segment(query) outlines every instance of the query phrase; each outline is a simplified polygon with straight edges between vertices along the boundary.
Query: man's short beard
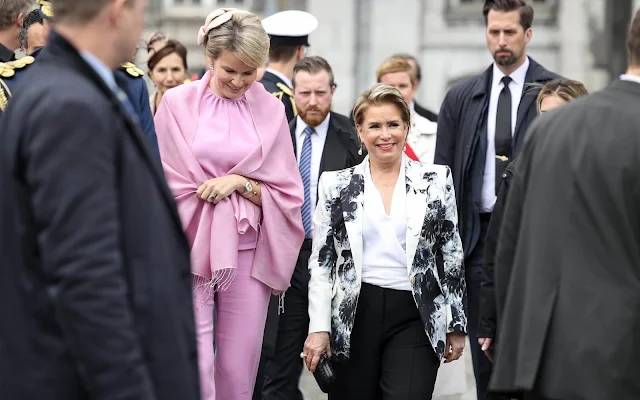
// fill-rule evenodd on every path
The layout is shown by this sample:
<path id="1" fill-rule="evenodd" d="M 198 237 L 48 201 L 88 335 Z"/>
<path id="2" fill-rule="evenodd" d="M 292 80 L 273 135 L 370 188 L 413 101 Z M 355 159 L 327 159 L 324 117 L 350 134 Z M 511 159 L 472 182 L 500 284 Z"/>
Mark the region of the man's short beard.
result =
<path id="1" fill-rule="evenodd" d="M 316 115 L 311 116 L 301 110 L 299 114 L 301 118 L 307 125 L 311 127 L 315 127 L 322 123 L 325 120 L 331 109 L 331 105 L 325 110 L 320 109 L 320 115 L 316 117 Z"/>
<path id="2" fill-rule="evenodd" d="M 508 52 L 511 53 L 507 56 L 497 56 L 496 54 L 501 51 L 497 51 L 493 56 L 494 60 L 497 65 L 504 66 L 510 66 L 516 63 L 520 57 L 515 55 L 513 52 Z"/>

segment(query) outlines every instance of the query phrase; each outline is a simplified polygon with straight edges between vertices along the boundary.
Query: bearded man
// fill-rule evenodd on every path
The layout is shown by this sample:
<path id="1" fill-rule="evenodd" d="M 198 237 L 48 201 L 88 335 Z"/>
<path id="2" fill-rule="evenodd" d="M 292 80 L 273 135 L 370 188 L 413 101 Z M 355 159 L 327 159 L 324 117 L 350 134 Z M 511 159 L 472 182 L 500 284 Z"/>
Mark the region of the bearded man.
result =
<path id="1" fill-rule="evenodd" d="M 324 58 L 315 56 L 302 58 L 293 68 L 293 97 L 299 113 L 290 123 L 292 140 L 304 186 L 303 223 L 306 215 L 312 215 L 317 201 L 317 187 L 320 176 L 323 172 L 345 169 L 361 163 L 364 157 L 360 147 L 356 132 L 348 117 L 331 111 L 332 99 L 336 87 L 332 68 Z M 308 284 L 309 280 L 308 261 L 311 254 L 311 237 L 313 221 L 309 220 L 305 227 L 306 234 L 291 281 L 291 285 L 284 298 L 284 312 L 278 310 L 277 298 L 273 298 L 270 306 L 265 333 L 261 363 L 263 368 L 259 371 L 254 398 L 263 400 L 280 399 L 303 400 L 302 394 L 298 388 L 303 362 L 300 356 L 308 331 L 309 322 L 308 311 Z"/>
<path id="2" fill-rule="evenodd" d="M 471 78 L 451 88 L 443 101 L 438 121 L 435 164 L 447 165 L 452 169 L 458 206 L 459 228 L 465 253 L 468 311 L 468 331 L 477 388 L 477 399 L 484 399 L 492 368 L 491 362 L 482 351 L 492 346 L 493 334 L 490 327 L 478 327 L 478 321 L 485 236 L 505 166 L 519 154 L 522 148 L 526 131 L 537 114 L 535 99 L 538 94 L 537 86 L 559 77 L 528 57 L 526 48 L 532 37 L 533 8 L 523 0 L 488 0 L 484 2 L 483 13 L 486 25 L 486 41 L 495 61 L 483 74 Z"/>

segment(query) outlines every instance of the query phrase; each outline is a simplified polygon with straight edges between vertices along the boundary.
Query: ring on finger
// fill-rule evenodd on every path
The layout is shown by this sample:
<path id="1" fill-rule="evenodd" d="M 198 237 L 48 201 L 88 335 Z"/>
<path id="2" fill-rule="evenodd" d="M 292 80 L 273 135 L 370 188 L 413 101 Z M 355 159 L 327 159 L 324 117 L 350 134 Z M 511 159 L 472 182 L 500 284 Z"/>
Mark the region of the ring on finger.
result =
<path id="1" fill-rule="evenodd" d="M 304 358 L 308 357 L 306 356 L 308 355 L 303 352 L 300 353 L 300 358 L 304 359 Z"/>
<path id="2" fill-rule="evenodd" d="M 213 195 L 209 197 L 209 201 L 213 202 L 215 200 L 216 196 L 217 195 Z"/>

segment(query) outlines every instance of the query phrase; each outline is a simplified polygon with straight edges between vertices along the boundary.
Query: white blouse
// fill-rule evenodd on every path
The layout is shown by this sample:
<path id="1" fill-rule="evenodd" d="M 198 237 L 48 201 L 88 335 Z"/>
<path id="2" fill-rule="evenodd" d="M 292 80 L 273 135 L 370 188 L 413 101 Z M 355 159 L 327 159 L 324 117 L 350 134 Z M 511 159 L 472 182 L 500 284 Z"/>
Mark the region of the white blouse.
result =
<path id="1" fill-rule="evenodd" d="M 372 180 L 368 159 L 365 166 L 365 179 L 363 223 L 363 253 L 362 282 L 384 288 L 410 291 L 411 287 L 408 275 L 406 251 L 407 218 L 406 201 L 406 187 L 403 158 L 403 163 L 392 196 L 390 215 L 386 214 L 382 197 Z"/>

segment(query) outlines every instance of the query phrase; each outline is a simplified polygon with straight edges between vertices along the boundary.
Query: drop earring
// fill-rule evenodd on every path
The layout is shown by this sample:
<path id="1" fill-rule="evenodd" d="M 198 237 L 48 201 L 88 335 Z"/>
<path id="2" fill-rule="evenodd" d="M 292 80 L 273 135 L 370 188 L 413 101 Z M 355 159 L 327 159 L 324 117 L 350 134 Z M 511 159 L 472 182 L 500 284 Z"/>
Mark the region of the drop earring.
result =
<path id="1" fill-rule="evenodd" d="M 362 144 L 361 144 L 358 151 L 358 155 L 361 156 L 362 156 L 363 152 Z"/>
<path id="2" fill-rule="evenodd" d="M 213 71 L 214 70 L 214 66 L 212 65 L 210 65 L 209 70 Z"/>

